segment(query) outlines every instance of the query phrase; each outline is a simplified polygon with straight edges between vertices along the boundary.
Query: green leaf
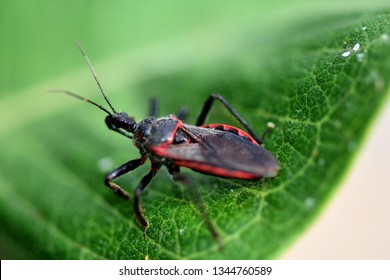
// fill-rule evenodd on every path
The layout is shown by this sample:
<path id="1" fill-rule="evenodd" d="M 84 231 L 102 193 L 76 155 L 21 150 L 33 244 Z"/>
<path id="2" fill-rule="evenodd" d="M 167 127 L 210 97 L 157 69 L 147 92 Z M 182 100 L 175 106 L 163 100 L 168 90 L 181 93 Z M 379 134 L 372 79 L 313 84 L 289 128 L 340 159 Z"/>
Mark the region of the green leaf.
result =
<path id="1" fill-rule="evenodd" d="M 205 206 L 221 237 L 225 249 L 221 252 L 207 229 L 186 188 L 172 183 L 165 169 L 159 173 L 142 197 L 143 210 L 150 223 L 146 239 L 133 217 L 132 204 L 117 197 L 104 187 L 103 179 L 106 172 L 139 155 L 128 139 L 107 130 L 103 122 L 104 114 L 92 106 L 59 94 L 45 93 L 48 88 L 65 88 L 104 104 L 91 76 L 75 48 L 63 47 L 58 54 L 64 53 L 51 74 L 48 68 L 31 73 L 35 78 L 23 78 L 21 84 L 6 83 L 7 92 L 1 96 L 0 159 L 0 233 L 2 258 L 61 259 L 154 259 L 250 259 L 275 258 L 313 221 L 337 188 L 362 144 L 367 130 L 389 92 L 390 54 L 390 15 L 388 11 L 360 13 L 351 12 L 314 19 L 306 15 L 293 23 L 275 23 L 265 28 L 251 5 L 234 14 L 234 3 L 223 7 L 230 17 L 237 17 L 236 25 L 224 17 L 194 16 L 187 19 L 184 26 L 131 45 L 128 37 L 105 58 L 92 59 L 103 48 L 90 43 L 84 45 L 114 106 L 135 115 L 137 121 L 146 115 L 149 97 L 156 96 L 161 99 L 160 110 L 162 116 L 176 112 L 181 105 L 187 105 L 191 113 L 188 123 L 193 123 L 204 101 L 211 92 L 220 92 L 261 136 L 269 120 L 276 124 L 276 128 L 266 141 L 266 147 L 276 155 L 282 167 L 277 177 L 255 181 L 224 180 L 182 169 L 198 188 Z M 146 165 L 119 179 L 119 184 L 131 192 L 148 169 Z M 221 106 L 216 105 L 209 121 L 237 125 Z M 268 20 L 289 8 L 277 2 L 262 13 Z M 113 29 L 122 25 L 117 16 L 112 15 Z M 197 29 L 204 20 L 214 28 Z M 291 9 L 297 11 L 306 4 L 303 0 Z M 52 78 L 60 73 L 61 63 L 66 68 L 59 79 Z M 114 29 L 113 38 L 117 40 L 123 35 Z M 82 65 L 83 71 L 72 70 L 73 65 Z M 171 18 L 169 27 L 175 26 L 176 18 Z M 66 37 L 75 36 L 70 28 Z M 137 32 L 134 37 L 142 38 L 142 32 Z M 45 32 L 54 32 L 49 25 Z M 100 12 L 93 11 L 91 15 L 97 16 Z"/>

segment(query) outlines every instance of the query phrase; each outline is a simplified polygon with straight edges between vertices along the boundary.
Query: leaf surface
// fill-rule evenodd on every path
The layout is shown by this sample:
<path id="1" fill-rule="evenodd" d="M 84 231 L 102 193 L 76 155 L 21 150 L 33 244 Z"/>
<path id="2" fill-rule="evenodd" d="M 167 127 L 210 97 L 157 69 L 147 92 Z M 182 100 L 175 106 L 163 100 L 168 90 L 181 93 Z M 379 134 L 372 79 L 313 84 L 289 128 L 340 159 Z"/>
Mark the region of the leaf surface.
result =
<path id="1" fill-rule="evenodd" d="M 142 205 L 150 225 L 145 239 L 132 214 L 132 203 L 121 200 L 104 187 L 103 179 L 106 172 L 131 159 L 138 157 L 137 151 L 130 141 L 107 130 L 103 122 L 104 114 L 91 106 L 60 95 L 50 95 L 38 91 L 41 85 L 26 86 L 17 96 L 3 95 L 1 108 L 4 115 L 0 132 L 1 155 L 0 160 L 0 238 L 5 241 L 2 250 L 5 258 L 71 259 L 162 259 L 253 259 L 274 258 L 301 233 L 317 215 L 337 188 L 363 141 L 365 133 L 388 93 L 390 66 L 390 12 L 339 15 L 318 20 L 305 19 L 272 37 L 252 22 L 244 35 L 223 36 L 218 46 L 225 45 L 232 41 L 235 49 L 215 56 L 215 50 L 210 52 L 206 48 L 197 53 L 201 59 L 187 57 L 191 52 L 192 37 L 177 41 L 175 50 L 163 45 L 137 54 L 150 64 L 137 63 L 134 51 L 94 64 L 102 80 L 113 83 L 109 91 L 114 106 L 135 115 L 138 121 L 146 115 L 148 98 L 154 96 L 161 97 L 160 114 L 165 115 L 176 112 L 181 105 L 187 105 L 191 114 L 188 122 L 193 123 L 204 101 L 211 92 L 221 93 L 261 136 L 269 120 L 277 126 L 266 142 L 266 148 L 276 154 L 282 168 L 275 178 L 252 181 L 226 180 L 203 175 L 183 169 L 197 187 L 207 210 L 221 237 L 224 251 L 219 250 L 185 187 L 173 184 L 165 171 L 160 172 L 142 197 Z M 91 77 L 86 71 L 63 74 L 61 79 L 48 81 L 45 86 L 65 87 L 103 104 Z M 131 192 L 148 169 L 147 164 L 117 181 L 120 185 Z M 221 106 L 216 106 L 208 121 L 237 125 Z M 130 60 L 142 68 L 125 71 Z M 156 70 L 149 70 L 159 58 L 165 55 L 168 59 L 156 62 Z M 114 73 L 99 70 L 118 66 Z M 139 70 L 139 76 L 128 75 Z M 71 80 L 80 76 L 78 84 Z"/>

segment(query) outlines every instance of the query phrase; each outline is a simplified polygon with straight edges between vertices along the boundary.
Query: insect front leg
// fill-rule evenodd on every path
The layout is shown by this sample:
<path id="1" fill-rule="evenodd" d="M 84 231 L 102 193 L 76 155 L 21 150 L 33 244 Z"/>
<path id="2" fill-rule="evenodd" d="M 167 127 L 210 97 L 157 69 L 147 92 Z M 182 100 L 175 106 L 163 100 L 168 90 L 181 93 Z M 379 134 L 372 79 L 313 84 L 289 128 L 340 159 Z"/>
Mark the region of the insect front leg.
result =
<path id="1" fill-rule="evenodd" d="M 107 174 L 105 178 L 105 185 L 111 189 L 114 193 L 121 197 L 125 199 L 129 199 L 129 194 L 119 186 L 115 183 L 111 180 L 113 180 L 135 169 L 144 163 L 146 159 L 145 157 L 141 157 L 140 159 L 136 159 L 129 161 Z"/>
<path id="2" fill-rule="evenodd" d="M 152 162 L 152 166 L 150 172 L 143 177 L 140 182 L 136 188 L 134 192 L 134 200 L 133 209 L 137 222 L 143 227 L 144 231 L 144 237 L 146 237 L 146 229 L 148 228 L 149 224 L 147 220 L 143 214 L 142 211 L 139 198 L 144 191 L 147 186 L 158 171 L 160 169 L 161 165 L 153 164 Z"/>
<path id="3" fill-rule="evenodd" d="M 237 111 L 226 101 L 224 97 L 218 94 L 211 94 L 209 98 L 206 101 L 200 114 L 196 123 L 196 126 L 200 126 L 204 124 L 207 116 L 210 111 L 213 104 L 214 100 L 217 100 L 221 102 L 228 110 L 234 117 L 238 121 L 242 124 L 247 131 L 259 144 L 263 144 L 263 142 L 256 134 L 243 117 L 241 117 Z"/>

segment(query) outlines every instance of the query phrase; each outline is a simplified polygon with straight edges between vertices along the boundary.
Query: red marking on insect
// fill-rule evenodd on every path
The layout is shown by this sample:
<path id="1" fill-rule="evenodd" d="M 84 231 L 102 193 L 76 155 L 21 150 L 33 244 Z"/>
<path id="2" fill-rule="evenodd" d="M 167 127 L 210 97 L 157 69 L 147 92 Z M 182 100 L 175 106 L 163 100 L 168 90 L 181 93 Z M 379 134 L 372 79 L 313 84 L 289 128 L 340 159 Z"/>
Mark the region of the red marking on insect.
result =
<path id="1" fill-rule="evenodd" d="M 131 139 L 140 152 L 140 158 L 128 161 L 112 171 L 105 178 L 105 185 L 122 198 L 128 199 L 130 195 L 113 181 L 117 178 L 137 168 L 150 158 L 151 164 L 150 171 L 143 177 L 134 192 L 134 213 L 139 224 L 146 230 L 149 224 L 143 214 L 140 206 L 139 197 L 162 166 L 166 167 L 174 179 L 181 180 L 180 173 L 180 167 L 186 167 L 198 172 L 227 178 L 244 179 L 258 179 L 264 177 L 272 177 L 276 175 L 279 169 L 279 163 L 272 153 L 262 147 L 263 141 L 259 139 L 247 122 L 243 119 L 221 95 L 213 94 L 206 101 L 195 125 L 189 125 L 183 122 L 187 112 L 183 108 L 178 114 L 160 118 L 157 117 L 157 104 L 155 100 L 151 103 L 150 115 L 137 123 L 134 118 L 123 112 L 117 112 L 111 104 L 104 92 L 102 87 L 88 58 L 80 45 L 76 42 L 86 61 L 111 111 L 92 101 L 68 91 L 60 91 L 92 104 L 107 113 L 105 122 L 109 129 L 113 130 Z M 215 99 L 221 102 L 238 122 L 244 127 L 247 132 L 235 127 L 224 124 L 204 124 L 205 120 Z M 215 238 L 217 234 L 209 220 L 207 223 Z M 200 210 L 207 220 L 207 214 L 202 206 Z"/>
<path id="2" fill-rule="evenodd" d="M 188 125 L 178 120 L 171 133 L 170 140 L 158 145 L 151 145 L 149 148 L 152 153 L 163 158 L 169 159 L 176 165 L 186 167 L 199 172 L 222 177 L 240 179 L 256 179 L 275 176 L 279 168 L 279 164 L 273 155 L 262 147 L 257 141 L 247 133 L 235 127 L 221 124 L 211 124 L 201 125 L 200 127 Z M 174 137 L 179 131 L 187 137 L 184 142 L 179 145 L 174 142 Z M 222 98 L 221 96 L 215 95 L 210 98 Z"/>
<path id="3" fill-rule="evenodd" d="M 255 140 L 247 133 L 242 130 L 232 126 L 224 124 L 205 124 L 200 126 L 201 127 L 205 128 L 209 128 L 222 131 L 226 131 L 231 133 L 236 134 L 248 140 L 254 144 L 256 145 L 260 144 Z"/>

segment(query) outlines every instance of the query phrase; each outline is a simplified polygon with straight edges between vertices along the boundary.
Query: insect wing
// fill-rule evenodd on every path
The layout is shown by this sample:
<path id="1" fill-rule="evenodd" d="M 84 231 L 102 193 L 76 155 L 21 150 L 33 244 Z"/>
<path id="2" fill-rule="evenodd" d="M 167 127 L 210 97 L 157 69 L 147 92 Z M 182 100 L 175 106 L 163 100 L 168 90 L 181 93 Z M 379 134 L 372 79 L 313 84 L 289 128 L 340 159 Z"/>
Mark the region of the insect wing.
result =
<path id="1" fill-rule="evenodd" d="M 154 152 L 160 156 L 171 159 L 179 166 L 184 166 L 203 173 L 230 178 L 247 179 L 254 179 L 264 177 L 274 177 L 279 169 L 279 164 L 273 154 L 258 144 L 253 143 L 241 136 L 227 131 L 216 130 L 211 128 L 203 128 L 185 125 L 183 130 L 188 131 L 190 138 L 192 134 L 196 139 L 184 144 L 174 144 L 161 148 L 156 149 Z"/>

